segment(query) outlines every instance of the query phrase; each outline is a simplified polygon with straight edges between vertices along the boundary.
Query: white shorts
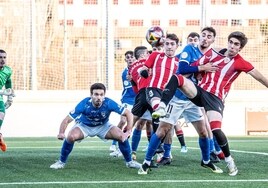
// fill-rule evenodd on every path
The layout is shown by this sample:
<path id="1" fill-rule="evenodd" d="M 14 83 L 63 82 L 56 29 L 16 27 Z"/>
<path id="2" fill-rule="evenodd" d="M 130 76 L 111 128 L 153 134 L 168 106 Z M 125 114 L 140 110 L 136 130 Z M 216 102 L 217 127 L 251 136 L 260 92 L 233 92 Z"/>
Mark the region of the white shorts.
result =
<path id="1" fill-rule="evenodd" d="M 134 106 L 127 103 L 122 103 L 122 105 L 125 109 L 126 107 L 131 113 L 131 111 L 133 107 Z"/>
<path id="2" fill-rule="evenodd" d="M 152 121 L 152 117 L 150 112 L 148 109 L 142 116 L 140 119 L 149 120 L 147 121 Z"/>
<path id="3" fill-rule="evenodd" d="M 152 118 L 151 114 L 149 110 L 147 110 L 140 119 L 142 119 L 150 121 L 152 120 Z M 126 108 L 131 112 L 131 111 L 133 107 L 134 106 L 126 103 L 123 103 L 122 106 L 124 106 Z"/>
<path id="4" fill-rule="evenodd" d="M 108 122 L 103 125 L 98 126 L 94 127 L 91 127 L 84 124 L 80 122 L 78 122 L 73 126 L 72 130 L 73 129 L 77 127 L 81 130 L 84 136 L 84 138 L 89 137 L 87 136 L 92 137 L 97 136 L 101 139 L 106 140 L 105 137 L 108 132 L 114 125 L 113 125 L 109 122 Z"/>
<path id="5" fill-rule="evenodd" d="M 175 125 L 179 119 L 183 118 L 188 122 L 193 122 L 203 120 L 204 118 L 203 114 L 200 107 L 197 106 L 190 101 L 188 100 L 181 100 L 178 98 L 174 96 L 173 97 L 167 106 L 166 109 L 167 114 L 166 117 L 162 118 L 159 120 L 170 124 Z"/>

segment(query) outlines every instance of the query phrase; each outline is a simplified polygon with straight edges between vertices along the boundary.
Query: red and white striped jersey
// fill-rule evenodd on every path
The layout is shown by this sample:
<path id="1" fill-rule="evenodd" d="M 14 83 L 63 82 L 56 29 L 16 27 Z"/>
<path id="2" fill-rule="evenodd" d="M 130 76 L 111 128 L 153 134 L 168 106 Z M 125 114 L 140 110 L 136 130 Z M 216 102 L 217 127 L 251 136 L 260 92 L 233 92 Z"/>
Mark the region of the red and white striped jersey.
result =
<path id="1" fill-rule="evenodd" d="M 191 65 L 196 66 L 205 64 L 211 62 L 215 65 L 217 65 L 219 69 L 215 72 L 207 72 L 202 74 L 202 78 L 198 85 L 205 90 L 215 95 L 221 99 L 222 100 L 224 100 L 228 94 L 229 91 L 233 82 L 239 75 L 242 72 L 248 73 L 250 71 L 254 69 L 253 65 L 247 61 L 242 58 L 238 53 L 234 58 L 230 59 L 227 57 L 220 54 L 213 49 L 210 49 L 204 54 L 205 55 Z"/>
<path id="2" fill-rule="evenodd" d="M 178 68 L 178 63 L 179 59 L 176 57 L 170 57 L 166 56 L 164 52 L 153 52 L 148 58 L 145 63 L 145 66 L 149 68 L 151 73 L 150 76 L 151 78 L 148 87 L 158 88 L 162 90 L 164 89 L 167 83 L 173 74 L 175 74 Z"/>
<path id="3" fill-rule="evenodd" d="M 137 86 L 137 90 L 139 91 L 140 89 L 145 88 L 147 87 L 150 80 L 149 79 L 151 78 L 145 78 L 141 77 L 138 71 L 141 67 L 143 67 L 146 60 L 147 59 L 140 59 L 142 60 L 138 60 L 131 64 L 131 66 L 129 68 L 129 76 L 130 74 L 132 78 L 132 82 L 133 81 L 135 82 Z"/>

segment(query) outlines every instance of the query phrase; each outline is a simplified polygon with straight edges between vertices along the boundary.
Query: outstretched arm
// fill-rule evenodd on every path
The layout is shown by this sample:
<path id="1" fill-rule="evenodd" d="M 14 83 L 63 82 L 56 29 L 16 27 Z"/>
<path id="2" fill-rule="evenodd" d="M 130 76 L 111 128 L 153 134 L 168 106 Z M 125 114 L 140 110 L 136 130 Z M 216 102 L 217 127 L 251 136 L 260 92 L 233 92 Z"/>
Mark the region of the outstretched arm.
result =
<path id="1" fill-rule="evenodd" d="M 65 137 L 65 131 L 69 123 L 71 123 L 73 120 L 73 118 L 68 115 L 63 119 L 63 120 L 60 126 L 59 133 L 57 137 L 59 140 L 63 140 Z"/>
<path id="2" fill-rule="evenodd" d="M 247 73 L 249 74 L 255 79 L 268 88 L 268 79 L 261 74 L 263 73 L 261 73 L 256 69 L 255 68 L 249 72 Z"/>

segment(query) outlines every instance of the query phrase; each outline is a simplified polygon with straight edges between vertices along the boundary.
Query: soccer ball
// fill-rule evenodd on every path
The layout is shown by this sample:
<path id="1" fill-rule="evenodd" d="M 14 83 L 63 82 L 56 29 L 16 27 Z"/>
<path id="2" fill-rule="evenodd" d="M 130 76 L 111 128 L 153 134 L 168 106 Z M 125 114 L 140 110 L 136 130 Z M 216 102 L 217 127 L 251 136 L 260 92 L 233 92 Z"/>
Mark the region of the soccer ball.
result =
<path id="1" fill-rule="evenodd" d="M 164 37 L 164 32 L 162 28 L 158 26 L 154 26 L 152 27 L 147 30 L 146 37 L 147 42 L 152 46 L 157 46 L 161 44 L 158 44 L 160 38 Z"/>

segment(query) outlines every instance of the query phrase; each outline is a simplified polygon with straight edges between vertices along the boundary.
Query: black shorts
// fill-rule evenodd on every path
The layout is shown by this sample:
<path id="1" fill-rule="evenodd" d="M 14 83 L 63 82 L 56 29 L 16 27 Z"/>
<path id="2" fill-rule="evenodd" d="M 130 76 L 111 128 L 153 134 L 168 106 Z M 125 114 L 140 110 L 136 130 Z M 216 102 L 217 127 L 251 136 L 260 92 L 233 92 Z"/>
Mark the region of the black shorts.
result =
<path id="1" fill-rule="evenodd" d="M 216 96 L 215 95 L 211 93 L 206 91 L 198 86 L 196 86 L 197 90 L 197 96 L 192 99 L 188 99 L 191 101 L 196 105 L 202 107 L 204 107 L 205 111 L 209 111 L 211 110 L 219 112 L 223 117 L 223 115 L 224 105 L 221 99 Z"/>
<path id="2" fill-rule="evenodd" d="M 164 91 L 160 90 L 162 89 L 149 87 L 147 88 L 146 89 L 146 95 L 148 103 L 150 103 L 151 99 L 155 97 L 161 98 L 162 96 L 162 92 Z"/>
<path id="3" fill-rule="evenodd" d="M 146 97 L 146 89 L 144 88 L 140 90 L 138 94 L 137 94 L 135 98 L 135 102 L 131 111 L 133 115 L 140 117 L 142 117 L 144 113 L 148 110 L 152 113 L 153 111 L 152 107 L 149 104 Z"/>

